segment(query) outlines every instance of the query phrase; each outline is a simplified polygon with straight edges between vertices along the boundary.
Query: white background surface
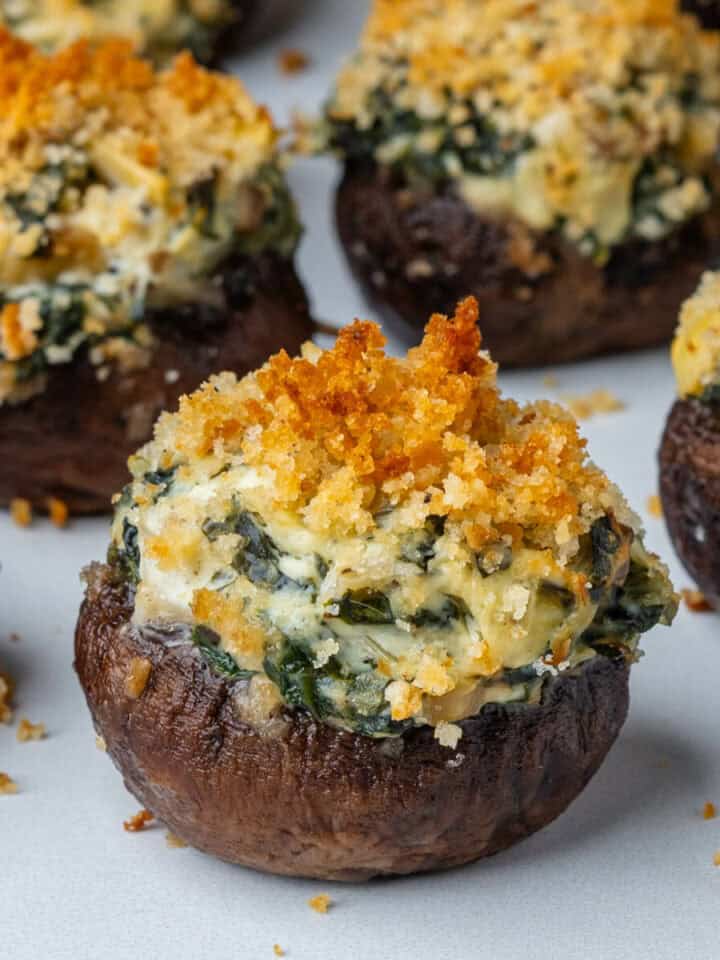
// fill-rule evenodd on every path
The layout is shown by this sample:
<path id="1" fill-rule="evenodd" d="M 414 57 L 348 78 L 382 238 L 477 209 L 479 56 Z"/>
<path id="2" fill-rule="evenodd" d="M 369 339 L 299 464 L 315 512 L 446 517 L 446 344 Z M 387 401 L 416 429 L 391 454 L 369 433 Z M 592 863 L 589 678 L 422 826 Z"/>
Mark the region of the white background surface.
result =
<path id="1" fill-rule="evenodd" d="M 704 822 L 699 812 L 705 800 L 720 802 L 720 639 L 717 616 L 681 613 L 672 631 L 659 629 L 645 639 L 646 657 L 633 673 L 631 717 L 619 742 L 599 775 L 566 815 L 532 839 L 494 859 L 446 874 L 353 887 L 279 879 L 224 865 L 191 850 L 168 850 L 162 827 L 135 835 L 124 833 L 121 822 L 138 809 L 107 757 L 96 750 L 89 717 L 71 665 L 73 626 L 81 594 L 79 567 L 105 554 L 107 521 L 76 522 L 62 533 L 39 521 L 28 531 L 16 529 L 0 515 L 0 658 L 18 681 L 19 714 L 48 724 L 47 741 L 17 745 L 14 729 L 0 727 L 0 766 L 19 782 L 19 795 L 0 798 L 0 956 L 20 960 L 135 960 L 139 958 L 271 960 L 277 942 L 292 960 L 547 960 L 713 960 L 720 957 L 720 871 L 711 862 L 720 845 L 720 820 Z M 543 372 L 502 376 L 504 390 L 522 399 L 609 387 L 627 403 L 627 410 L 586 423 L 592 456 L 619 482 L 640 512 L 657 486 L 655 452 L 674 388 L 665 351 L 559 369 L 557 391 L 543 386 Z M 236 63 L 252 91 L 284 120 L 291 105 L 310 110 L 318 106 L 343 55 L 351 49 L 366 8 L 365 2 L 315 0 L 294 27 Z M 370 313 L 348 277 L 331 227 L 330 200 L 335 169 L 330 161 L 302 161 L 291 175 L 308 229 L 299 262 L 319 317 L 340 323 Z M 295 45 L 313 55 L 314 68 L 293 78 L 281 77 L 275 65 L 276 50 Z M 648 544 L 670 561 L 678 587 L 690 584 L 673 555 L 661 521 L 647 517 Z M 305 901 L 325 890 L 336 903 L 325 917 L 311 912 Z"/>

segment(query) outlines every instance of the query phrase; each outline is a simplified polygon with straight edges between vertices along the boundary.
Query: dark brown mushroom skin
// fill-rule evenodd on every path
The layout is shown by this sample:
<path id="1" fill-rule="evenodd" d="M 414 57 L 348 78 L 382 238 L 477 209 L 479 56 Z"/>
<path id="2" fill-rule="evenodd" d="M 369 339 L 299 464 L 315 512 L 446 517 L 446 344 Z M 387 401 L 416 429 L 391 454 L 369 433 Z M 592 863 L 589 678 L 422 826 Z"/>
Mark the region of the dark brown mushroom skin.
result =
<path id="1" fill-rule="evenodd" d="M 720 253 L 720 203 L 664 238 L 653 242 L 634 240 L 616 248 L 604 266 L 599 266 L 557 235 L 537 233 L 515 220 L 479 216 L 447 185 L 434 190 L 410 187 L 397 174 L 363 159 L 347 163 L 336 197 L 336 224 L 352 271 L 375 309 L 408 342 L 418 341 L 430 311 L 448 313 L 461 298 L 471 294 L 479 298 L 484 344 L 503 367 L 541 365 L 571 361 L 595 355 L 654 346 L 671 339 L 681 304 L 692 293 L 712 257 Z"/>
<path id="2" fill-rule="evenodd" d="M 720 0 L 682 0 L 681 6 L 683 11 L 695 14 L 705 28 L 712 29 L 720 29 Z"/>
<path id="3" fill-rule="evenodd" d="M 132 589 L 115 579 L 110 568 L 96 565 L 87 572 L 88 588 L 76 631 L 75 666 L 97 730 L 130 790 L 140 803 L 189 844 L 227 861 L 278 874 L 349 881 L 449 868 L 497 853 L 537 831 L 561 814 L 592 778 L 619 733 L 628 711 L 628 663 L 600 656 L 546 684 L 541 704 L 488 705 L 476 716 L 461 723 L 463 736 L 455 750 L 440 746 L 429 728 L 417 729 L 396 740 L 376 740 L 332 728 L 299 711 L 285 714 L 280 728 L 264 734 L 240 720 L 234 704 L 233 683 L 213 673 L 190 644 L 170 646 L 155 633 L 132 628 Z M 149 660 L 152 669 L 142 694 L 129 697 L 126 683 L 132 659 Z"/>
<path id="4" fill-rule="evenodd" d="M 677 400 L 668 418 L 660 450 L 660 492 L 663 511 L 671 538 L 680 559 L 709 602 L 720 609 L 720 406 L 693 398 Z"/>
<path id="5" fill-rule="evenodd" d="M 268 253 L 252 257 L 234 256 L 219 267 L 213 286 L 220 295 L 218 304 L 188 303 L 181 308 L 149 311 L 146 319 L 156 339 L 149 366 L 127 373 L 114 366 L 107 380 L 99 381 L 97 369 L 84 354 L 70 363 L 50 368 L 46 390 L 22 404 L 0 406 L 0 505 L 6 505 L 13 497 L 22 497 L 42 509 L 50 496 L 64 500 L 73 515 L 109 512 L 111 497 L 128 482 L 127 458 L 151 437 L 153 425 L 162 411 L 176 407 L 179 397 L 195 389 L 212 374 L 226 369 L 242 375 L 260 366 L 269 356 L 283 347 L 294 354 L 313 332 L 307 299 L 290 260 Z"/>
<path id="6" fill-rule="evenodd" d="M 231 21 L 220 30 L 206 55 L 199 58 L 208 65 L 216 67 L 221 66 L 224 59 L 244 50 L 253 43 L 262 39 L 285 20 L 296 14 L 301 5 L 293 0 L 232 0 L 233 13 Z"/>

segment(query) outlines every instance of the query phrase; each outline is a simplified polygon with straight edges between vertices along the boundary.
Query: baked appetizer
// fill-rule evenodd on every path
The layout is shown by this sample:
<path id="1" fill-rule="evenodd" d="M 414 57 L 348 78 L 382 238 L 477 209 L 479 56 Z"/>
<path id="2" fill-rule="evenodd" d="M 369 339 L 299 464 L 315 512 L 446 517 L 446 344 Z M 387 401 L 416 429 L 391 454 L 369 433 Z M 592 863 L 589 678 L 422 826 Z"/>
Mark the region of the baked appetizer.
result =
<path id="1" fill-rule="evenodd" d="M 40 507 L 48 497 L 60 498 L 76 513 L 108 509 L 111 494 L 124 483 L 127 456 L 150 437 L 156 416 L 219 369 L 252 370 L 280 347 L 296 350 L 312 331 L 306 299 L 292 264 L 300 230 L 276 149 L 276 133 L 267 111 L 254 103 L 236 79 L 207 72 L 183 53 L 169 70 L 158 73 L 117 40 L 94 47 L 81 43 L 49 57 L 0 30 L 0 95 L 5 106 L 0 131 L 0 504 L 19 496 Z"/>
<path id="2" fill-rule="evenodd" d="M 288 0 L 192 0 L 106 0 L 100 3 L 90 0 L 0 0 L 0 22 L 19 36 L 48 52 L 60 49 L 83 37 L 97 40 L 119 35 L 129 38 L 137 52 L 162 64 L 181 50 L 188 49 L 200 63 L 214 63 L 221 54 L 230 51 L 289 7 Z"/>
<path id="3" fill-rule="evenodd" d="M 339 233 L 354 272 L 377 308 L 411 338 L 417 337 L 429 309 L 446 310 L 469 292 L 483 303 L 483 334 L 496 359 L 507 366 L 566 361 L 604 352 L 649 346 L 670 338 L 680 304 L 695 287 L 710 256 L 720 250 L 720 205 L 717 198 L 716 146 L 720 127 L 720 36 L 701 29 L 696 19 L 680 14 L 673 0 L 595 0 L 591 3 L 454 0 L 375 0 L 359 51 L 341 73 L 326 113 L 323 139 L 344 161 L 344 175 L 336 197 Z"/>
<path id="4" fill-rule="evenodd" d="M 660 450 L 660 487 L 663 510 L 671 537 L 680 558 L 711 604 L 720 607 L 720 273 L 706 273 L 696 294 L 684 304 L 672 351 L 672 358 L 677 380 L 679 397 L 670 412 Z"/>
<path id="5" fill-rule="evenodd" d="M 329 353 L 307 344 L 298 360 L 280 352 L 255 374 L 217 376 L 158 422 L 154 440 L 129 461 L 133 478 L 117 501 L 108 564 L 91 566 L 76 635 L 76 666 L 97 730 L 136 798 L 188 843 L 230 861 L 278 873 L 348 880 L 450 867 L 495 853 L 542 827 L 563 811 L 599 767 L 624 722 L 628 705 L 628 676 L 641 632 L 672 619 L 676 601 L 664 567 L 644 549 L 636 518 L 604 474 L 590 463 L 571 414 L 546 402 L 525 406 L 500 398 L 494 364 L 480 348 L 476 301 L 466 300 L 453 319 L 433 316 L 421 345 L 401 361 L 386 356 L 378 327 L 359 321 L 344 330 Z"/>

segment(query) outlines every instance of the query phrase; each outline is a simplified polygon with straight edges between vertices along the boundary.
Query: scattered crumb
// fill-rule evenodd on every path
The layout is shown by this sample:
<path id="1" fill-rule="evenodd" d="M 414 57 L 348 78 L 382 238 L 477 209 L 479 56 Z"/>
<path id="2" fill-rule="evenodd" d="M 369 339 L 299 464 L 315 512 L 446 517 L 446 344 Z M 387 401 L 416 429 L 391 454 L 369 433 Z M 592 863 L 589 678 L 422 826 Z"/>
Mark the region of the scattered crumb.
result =
<path id="1" fill-rule="evenodd" d="M 143 809 L 122 824 L 126 832 L 138 832 L 142 831 L 154 820 L 154 816 L 150 811 Z"/>
<path id="2" fill-rule="evenodd" d="M 22 527 L 28 527 L 32 522 L 33 517 L 31 504 L 28 500 L 21 498 L 16 498 L 10 501 L 10 515 L 15 524 Z"/>
<path id="3" fill-rule="evenodd" d="M 58 498 L 50 497 L 47 501 L 47 507 L 50 520 L 53 525 L 59 528 L 64 528 L 67 524 L 69 516 L 69 509 L 66 503 Z"/>
<path id="4" fill-rule="evenodd" d="M 274 944 L 273 949 L 274 955 L 277 957 L 285 957 L 285 951 L 278 944 Z"/>
<path id="5" fill-rule="evenodd" d="M 133 658 L 130 663 L 130 668 L 125 680 L 125 691 L 128 697 L 132 699 L 137 699 L 141 696 L 145 689 L 152 669 L 152 664 L 148 659 L 142 658 Z"/>
<path id="6" fill-rule="evenodd" d="M 548 373 L 543 377 L 542 382 L 543 386 L 550 388 L 554 388 L 558 386 L 558 379 L 556 375 L 552 373 Z"/>
<path id="7" fill-rule="evenodd" d="M 566 395 L 561 399 L 577 419 L 582 420 L 591 418 L 596 415 L 620 411 L 625 409 L 625 404 L 609 391 L 605 389 L 599 389 L 584 395 Z"/>
<path id="8" fill-rule="evenodd" d="M 189 845 L 186 842 L 176 835 L 168 831 L 166 834 L 166 843 L 169 848 L 174 849 L 180 849 L 185 848 Z"/>
<path id="9" fill-rule="evenodd" d="M 16 734 L 17 741 L 22 743 L 32 741 L 37 741 L 45 738 L 47 735 L 46 726 L 42 723 L 33 724 L 26 717 L 22 717 L 19 723 Z"/>
<path id="10" fill-rule="evenodd" d="M 11 677 L 7 674 L 0 672 L 0 723 L 12 723 L 13 715 L 11 705 L 14 689 L 14 683 Z"/>
<path id="11" fill-rule="evenodd" d="M 308 900 L 308 904 L 316 913 L 326 914 L 332 903 L 330 896 L 326 894 L 320 894 Z"/>
<path id="12" fill-rule="evenodd" d="M 701 591 L 694 589 L 682 589 L 681 594 L 682 598 L 686 606 L 690 611 L 698 613 L 708 612 L 712 612 L 713 608 L 702 593 Z"/>
<path id="13" fill-rule="evenodd" d="M 451 749 L 455 749 L 463 734 L 461 727 L 455 724 L 444 722 L 439 722 L 435 728 L 434 733 L 434 738 L 438 741 L 440 745 Z"/>
<path id="14" fill-rule="evenodd" d="M 309 67 L 311 63 L 311 59 L 309 55 L 302 50 L 290 48 L 281 51 L 278 57 L 278 65 L 281 72 L 287 75 L 295 74 L 303 71 Z"/>
<path id="15" fill-rule="evenodd" d="M 107 746 L 106 742 L 102 736 L 96 735 L 95 742 L 96 748 L 102 752 L 107 752 Z"/>
<path id="16" fill-rule="evenodd" d="M 662 504 L 660 498 L 657 494 L 655 494 L 648 497 L 646 504 L 647 510 L 650 516 L 658 519 L 663 517 L 663 513 Z"/>
<path id="17" fill-rule="evenodd" d="M 719 851 L 714 854 L 713 862 L 716 867 L 720 867 L 720 851 Z"/>
<path id="18" fill-rule="evenodd" d="M 0 772 L 0 795 L 5 795 L 16 794 L 18 791 L 17 785 L 7 773 Z"/>
<path id="19" fill-rule="evenodd" d="M 714 803 L 710 802 L 705 802 L 703 809 L 703 820 L 711 820 L 716 818 L 718 814 L 717 809 Z"/>

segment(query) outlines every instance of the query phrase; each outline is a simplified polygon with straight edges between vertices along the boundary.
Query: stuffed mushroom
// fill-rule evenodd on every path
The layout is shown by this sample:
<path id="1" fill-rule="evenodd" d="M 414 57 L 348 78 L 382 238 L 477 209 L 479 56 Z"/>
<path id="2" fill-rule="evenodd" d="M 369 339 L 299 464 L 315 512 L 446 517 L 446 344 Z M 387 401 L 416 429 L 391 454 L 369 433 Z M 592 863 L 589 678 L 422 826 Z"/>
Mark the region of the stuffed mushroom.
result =
<path id="1" fill-rule="evenodd" d="M 49 57 L 0 30 L 0 92 L 5 108 L 0 144 L 0 505 L 20 496 L 40 507 L 51 497 L 62 499 L 75 514 L 109 509 L 110 497 L 124 481 L 127 456 L 150 437 L 156 416 L 221 368 L 246 373 L 281 347 L 296 351 L 312 332 L 307 301 L 292 262 L 300 230 L 277 150 L 277 136 L 268 112 L 254 103 L 236 79 L 208 72 L 183 53 L 168 70 L 156 73 L 118 40 L 94 46 L 81 43 Z"/>
<path id="2" fill-rule="evenodd" d="M 496 359 L 507 366 L 543 364 L 656 344 L 670 338 L 679 306 L 695 287 L 710 256 L 720 251 L 720 214 L 716 153 L 720 116 L 720 36 L 701 29 L 695 18 L 680 15 L 674 0 L 606 0 L 569 4 L 564 0 L 524 3 L 508 0 L 375 0 L 359 50 L 343 70 L 327 107 L 321 140 L 340 157 L 345 169 L 336 198 L 337 226 L 351 267 L 374 305 L 409 338 L 417 339 L 428 310 L 446 310 L 469 292 L 483 303 L 483 334 Z"/>
<path id="3" fill-rule="evenodd" d="M 660 450 L 660 485 L 663 510 L 672 540 L 683 563 L 711 604 L 720 605 L 720 273 L 707 273 L 696 294 L 684 304 L 672 351 L 672 357 L 677 380 L 679 397 L 669 415 Z"/>
<path id="4" fill-rule="evenodd" d="M 219 375 L 158 422 L 154 440 L 129 461 L 133 479 L 118 498 L 107 563 L 86 570 L 87 590 L 76 633 L 76 666 L 96 727 L 132 793 L 180 838 L 226 860 L 277 873 L 348 880 L 450 867 L 495 853 L 542 827 L 564 810 L 597 770 L 623 724 L 628 706 L 628 677 L 641 633 L 672 618 L 677 603 L 665 569 L 644 547 L 636 517 L 604 474 L 589 462 L 571 414 L 546 402 L 522 406 L 499 396 L 495 366 L 480 348 L 476 302 L 467 299 L 452 318 L 433 316 L 421 345 L 400 361 L 386 356 L 378 327 L 360 321 L 343 330 L 329 352 L 307 344 L 297 360 L 281 352 L 254 375 Z"/>
<path id="5" fill-rule="evenodd" d="M 200 63 L 210 64 L 257 33 L 291 7 L 287 0 L 198 0 L 105 0 L 101 3 L 84 0 L 0 0 L 0 22 L 19 36 L 48 52 L 62 48 L 83 37 L 97 40 L 116 35 L 128 37 L 138 53 L 162 64 L 181 50 L 188 49 Z"/>

